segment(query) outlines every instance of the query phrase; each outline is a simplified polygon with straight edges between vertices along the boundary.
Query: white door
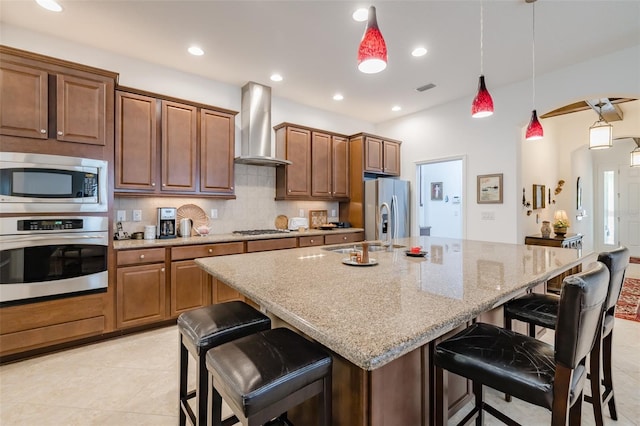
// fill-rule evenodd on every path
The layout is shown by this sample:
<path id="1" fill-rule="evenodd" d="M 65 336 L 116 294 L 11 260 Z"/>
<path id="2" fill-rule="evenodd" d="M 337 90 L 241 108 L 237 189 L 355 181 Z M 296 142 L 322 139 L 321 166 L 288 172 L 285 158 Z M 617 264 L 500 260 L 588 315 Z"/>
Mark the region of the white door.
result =
<path id="1" fill-rule="evenodd" d="M 629 248 L 631 256 L 640 257 L 640 167 L 629 167 L 628 164 L 619 166 L 619 214 L 618 218 L 619 222 L 619 244 Z"/>
<path id="2" fill-rule="evenodd" d="M 595 212 L 595 232 L 594 245 L 597 252 L 609 251 L 617 247 L 619 242 L 619 208 L 618 204 L 619 198 L 618 169 L 618 165 L 612 164 L 600 164 L 597 168 L 596 187 L 597 193 L 594 204 Z"/>

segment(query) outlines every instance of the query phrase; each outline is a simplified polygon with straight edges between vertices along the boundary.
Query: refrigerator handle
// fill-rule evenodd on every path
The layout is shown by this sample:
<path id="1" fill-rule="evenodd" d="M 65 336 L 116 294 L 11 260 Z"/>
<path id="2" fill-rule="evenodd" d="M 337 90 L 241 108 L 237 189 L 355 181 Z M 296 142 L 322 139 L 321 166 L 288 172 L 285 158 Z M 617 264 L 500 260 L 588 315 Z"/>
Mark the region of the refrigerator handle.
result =
<path id="1" fill-rule="evenodd" d="M 375 230 L 374 239 L 377 240 L 379 239 L 379 232 L 380 224 L 381 220 L 380 207 L 376 206 L 375 217 Z"/>
<path id="2" fill-rule="evenodd" d="M 395 194 L 393 197 L 393 210 L 394 232 L 394 238 L 398 238 L 399 230 L 399 210 L 398 206 L 399 202 L 397 197 Z"/>

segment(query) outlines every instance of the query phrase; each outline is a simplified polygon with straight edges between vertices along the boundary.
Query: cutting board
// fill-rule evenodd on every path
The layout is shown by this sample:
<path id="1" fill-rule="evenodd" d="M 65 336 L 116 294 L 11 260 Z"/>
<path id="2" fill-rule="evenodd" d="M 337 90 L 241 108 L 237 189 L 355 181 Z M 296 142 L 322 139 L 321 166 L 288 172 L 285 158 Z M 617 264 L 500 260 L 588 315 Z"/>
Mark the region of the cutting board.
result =
<path id="1" fill-rule="evenodd" d="M 285 215 L 278 215 L 275 221 L 275 225 L 276 229 L 284 230 L 288 229 L 288 217 Z"/>

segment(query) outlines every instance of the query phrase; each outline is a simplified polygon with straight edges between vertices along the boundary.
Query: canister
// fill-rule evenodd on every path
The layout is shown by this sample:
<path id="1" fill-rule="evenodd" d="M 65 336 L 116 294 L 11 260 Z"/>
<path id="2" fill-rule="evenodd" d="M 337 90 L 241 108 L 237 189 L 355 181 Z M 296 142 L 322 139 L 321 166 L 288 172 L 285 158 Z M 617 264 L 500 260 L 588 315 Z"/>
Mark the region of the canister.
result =
<path id="1" fill-rule="evenodd" d="M 144 239 L 150 240 L 155 239 L 156 236 L 155 227 L 154 225 L 146 225 L 144 228 Z"/>

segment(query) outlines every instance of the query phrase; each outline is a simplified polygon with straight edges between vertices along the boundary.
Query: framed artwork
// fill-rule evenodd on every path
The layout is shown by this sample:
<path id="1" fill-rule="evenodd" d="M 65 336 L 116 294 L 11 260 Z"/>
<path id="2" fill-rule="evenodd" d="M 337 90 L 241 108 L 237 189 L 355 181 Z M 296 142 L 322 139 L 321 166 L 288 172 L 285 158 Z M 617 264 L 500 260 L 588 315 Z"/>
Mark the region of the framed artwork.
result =
<path id="1" fill-rule="evenodd" d="M 503 174 L 491 174 L 487 175 L 477 175 L 477 204 L 503 204 Z"/>
<path id="2" fill-rule="evenodd" d="M 544 208 L 546 207 L 545 200 L 545 185 L 533 184 L 533 204 L 532 209 L 534 210 Z"/>
<path id="3" fill-rule="evenodd" d="M 439 201 L 443 200 L 443 183 L 441 182 L 432 182 L 431 185 L 431 200 L 434 201 Z"/>

